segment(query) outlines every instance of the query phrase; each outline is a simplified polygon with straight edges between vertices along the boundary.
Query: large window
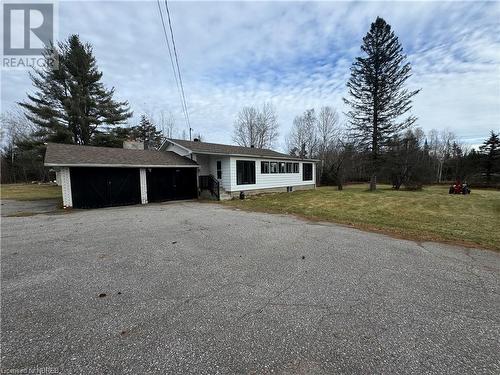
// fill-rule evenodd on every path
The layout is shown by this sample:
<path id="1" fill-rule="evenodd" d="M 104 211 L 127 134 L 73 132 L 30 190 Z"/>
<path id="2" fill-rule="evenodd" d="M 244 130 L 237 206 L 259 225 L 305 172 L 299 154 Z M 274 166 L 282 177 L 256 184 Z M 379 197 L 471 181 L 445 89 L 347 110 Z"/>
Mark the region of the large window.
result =
<path id="1" fill-rule="evenodd" d="M 237 160 L 236 162 L 237 184 L 240 185 L 251 184 L 255 184 L 255 161 L 247 161 Z"/>
<path id="2" fill-rule="evenodd" d="M 313 178 L 313 168 L 312 163 L 303 163 L 303 181 L 311 181 Z"/>
<path id="3" fill-rule="evenodd" d="M 221 161 L 217 161 L 217 179 L 222 179 L 222 168 Z"/>
<path id="4" fill-rule="evenodd" d="M 274 173 L 287 173 L 285 174 L 294 173 L 299 173 L 299 163 L 295 162 L 277 162 L 261 161 L 261 174 Z"/>
<path id="5" fill-rule="evenodd" d="M 268 174 L 269 172 L 269 167 L 270 169 L 269 162 L 267 162 L 263 161 L 262 163 L 261 161 L 261 174 Z"/>

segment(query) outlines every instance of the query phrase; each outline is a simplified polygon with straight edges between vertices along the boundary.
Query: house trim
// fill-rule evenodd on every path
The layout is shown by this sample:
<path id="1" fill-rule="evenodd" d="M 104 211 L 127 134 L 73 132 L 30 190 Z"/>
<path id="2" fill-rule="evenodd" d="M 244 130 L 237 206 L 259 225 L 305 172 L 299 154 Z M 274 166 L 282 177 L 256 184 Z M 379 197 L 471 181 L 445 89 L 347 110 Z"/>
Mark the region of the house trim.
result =
<path id="1" fill-rule="evenodd" d="M 185 150 L 189 153 L 193 153 L 193 151 L 175 142 L 168 139 L 167 138 L 161 146 L 160 146 L 159 150 L 164 151 L 164 145 L 168 143 L 170 143 Z"/>
<path id="2" fill-rule="evenodd" d="M 282 157 L 272 156 L 260 155 L 240 154 L 226 153 L 204 152 L 196 151 L 192 151 L 193 154 L 211 155 L 220 156 L 238 157 L 249 158 L 256 158 L 270 160 L 289 160 L 293 161 L 314 162 L 312 163 L 320 161 L 317 159 L 307 159 L 297 158 L 292 156 L 288 157 Z"/>
<path id="3" fill-rule="evenodd" d="M 121 168 L 199 168 L 199 165 L 141 165 L 119 164 L 63 164 L 45 163 L 44 166 L 55 167 L 101 167 L 114 168 L 112 167 Z"/>
<path id="4" fill-rule="evenodd" d="M 72 195 L 71 180 L 70 169 L 67 167 L 63 167 L 56 173 L 60 174 L 61 185 L 62 189 L 63 203 L 63 207 L 65 208 L 69 208 L 73 206 Z"/>
<path id="5" fill-rule="evenodd" d="M 284 157 L 276 156 L 272 156 L 256 154 L 227 153 L 216 152 L 204 151 L 192 150 L 173 141 L 167 138 L 161 146 L 159 150 L 164 150 L 165 148 L 164 146 L 168 143 L 172 144 L 182 149 L 191 154 L 212 155 L 221 156 L 248 157 L 261 158 L 281 160 L 309 161 L 314 162 L 319 162 L 319 159 L 310 159 L 302 158 L 291 156 L 282 156 Z"/>
<path id="6" fill-rule="evenodd" d="M 146 169 L 147 168 L 140 168 L 140 185 L 141 199 L 141 203 L 143 204 L 147 204 L 148 202 L 147 184 Z"/>

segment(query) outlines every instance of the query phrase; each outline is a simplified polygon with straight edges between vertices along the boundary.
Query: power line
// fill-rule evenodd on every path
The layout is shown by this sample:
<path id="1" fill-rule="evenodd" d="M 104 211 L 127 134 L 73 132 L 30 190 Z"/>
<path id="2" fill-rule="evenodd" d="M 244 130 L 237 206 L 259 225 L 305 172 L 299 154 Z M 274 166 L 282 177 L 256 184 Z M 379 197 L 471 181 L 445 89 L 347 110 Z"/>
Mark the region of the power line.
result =
<path id="1" fill-rule="evenodd" d="M 174 77 L 179 95 L 180 100 L 181 102 L 181 106 L 187 126 L 190 128 L 189 122 L 185 108 L 183 100 L 182 94 L 177 76 L 176 70 L 174 65 L 172 53 L 169 40 L 168 37 L 164 20 L 163 13 L 161 9 L 160 2 L 161 1 L 157 0 L 157 3 L 159 11 L 166 43 L 167 44 L 171 65 L 173 71 Z"/>
<path id="2" fill-rule="evenodd" d="M 186 114 L 188 122 L 189 129 L 190 135 L 191 133 L 191 128 L 188 109 L 187 107 L 187 103 L 185 98 L 185 94 L 183 84 L 180 67 L 179 66 L 178 56 L 176 48 L 175 40 L 173 32 L 170 14 L 167 0 L 164 0 L 167 13 L 167 14 L 172 41 L 175 58 L 176 62 L 180 85 Z M 190 141 L 191 139 L 191 134 L 190 136 Z"/>
<path id="3" fill-rule="evenodd" d="M 181 106 L 188 129 L 191 129 L 190 123 L 187 111 L 187 107 L 185 104 L 185 97 L 183 91 L 183 87 L 181 91 L 181 87 L 178 78 L 178 74 L 177 74 L 171 49 L 164 20 L 163 13 L 160 4 L 160 0 L 157 0 L 157 4 L 162 24 L 165 39 L 167 46 L 175 81 L 179 95 L 180 100 L 181 102 Z M 169 18 L 169 24 L 170 22 L 170 16 Z M 176 65 L 178 66 L 178 62 Z M 177 57 L 176 60 L 177 62 Z"/>

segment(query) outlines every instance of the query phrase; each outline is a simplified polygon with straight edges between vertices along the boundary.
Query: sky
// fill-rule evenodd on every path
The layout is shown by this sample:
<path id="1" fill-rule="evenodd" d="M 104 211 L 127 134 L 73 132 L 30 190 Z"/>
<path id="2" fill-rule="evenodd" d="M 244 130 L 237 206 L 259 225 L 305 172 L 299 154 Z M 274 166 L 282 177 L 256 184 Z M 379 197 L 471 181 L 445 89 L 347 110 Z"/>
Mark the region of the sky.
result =
<path id="1" fill-rule="evenodd" d="M 412 112 L 418 117 L 417 125 L 425 131 L 432 129 L 453 131 L 463 143 L 480 144 L 492 130 L 500 131 L 500 2 L 334 2 L 176 2 L 168 1 L 192 129 L 209 142 L 231 143 L 234 122 L 240 109 L 250 105 L 261 106 L 267 102 L 275 105 L 280 125 L 280 138 L 276 148 L 284 150 L 284 140 L 292 125 L 293 118 L 307 109 L 333 106 L 342 115 L 347 109 L 342 102 L 353 59 L 361 54 L 360 45 L 372 22 L 379 16 L 386 20 L 399 38 L 414 72 L 407 85 L 422 90 L 415 98 Z M 116 90 L 116 99 L 129 101 L 134 117 L 129 121 L 133 126 L 143 112 L 158 118 L 161 111 L 172 113 L 179 134 L 187 129 L 169 58 L 156 1 L 78 1 L 60 1 L 58 5 L 58 39 L 63 39 L 72 34 L 79 34 L 82 40 L 91 43 L 106 86 Z M 33 89 L 26 70 L 3 70 L 1 88 L 2 111 L 10 110 Z"/>

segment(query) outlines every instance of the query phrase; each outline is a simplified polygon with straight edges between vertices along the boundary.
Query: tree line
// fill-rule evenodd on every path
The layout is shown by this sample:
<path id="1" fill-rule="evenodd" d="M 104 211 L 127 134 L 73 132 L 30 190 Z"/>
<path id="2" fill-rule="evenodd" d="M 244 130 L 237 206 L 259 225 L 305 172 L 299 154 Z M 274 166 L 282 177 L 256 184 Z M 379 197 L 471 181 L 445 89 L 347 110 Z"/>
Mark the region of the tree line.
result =
<path id="1" fill-rule="evenodd" d="M 287 148 L 290 155 L 319 159 L 319 182 L 323 184 L 336 184 L 341 189 L 345 181 L 370 181 L 370 190 L 376 190 L 377 180 L 391 184 L 396 190 L 401 188 L 416 189 L 427 183 L 437 183 L 459 180 L 488 185 L 500 182 L 499 149 L 498 134 L 492 131 L 490 136 L 477 151 L 459 143 L 453 132 L 432 130 L 426 134 L 416 124 L 417 118 L 412 112 L 412 98 L 419 93 L 419 89 L 409 89 L 406 84 L 411 75 L 411 66 L 396 35 L 384 19 L 377 17 L 364 38 L 361 47 L 362 55 L 355 58 L 347 85 L 347 96 L 342 99 L 349 109 L 345 112 L 346 124 L 341 126 L 338 113 L 334 108 L 327 106 L 318 110 L 308 109 L 294 119 L 292 128 L 286 139 Z M 236 121 L 234 141 L 242 146 L 255 141 L 249 135 L 248 121 L 242 121 L 243 113 L 259 113 L 255 108 L 245 108 Z M 261 121 L 258 126 L 252 126 L 252 133 L 259 130 L 275 136 L 263 145 L 271 148 L 278 134 L 276 114 L 267 114 L 273 121 Z M 271 107 L 265 105 L 269 113 Z M 248 137 L 242 141 L 244 134 Z"/>
<path id="2" fill-rule="evenodd" d="M 377 158 L 377 168 L 378 178 L 381 182 L 390 184 L 396 189 L 403 187 L 409 189 L 417 189 L 426 184 L 453 182 L 457 180 L 469 182 L 476 186 L 496 186 L 500 181 L 500 135 L 492 131 L 489 137 L 476 149 L 462 143 L 454 133 L 447 129 L 439 131 L 435 129 L 425 132 L 419 127 L 411 127 L 384 140 L 384 144 L 379 148 Z M 318 159 L 318 183 L 325 185 L 336 185 L 340 190 L 346 182 L 365 182 L 371 180 L 373 171 L 373 154 L 370 148 L 360 146 L 359 141 L 352 133 L 348 125 L 342 124 L 337 110 L 328 105 L 317 110 L 313 108 L 306 110 L 295 118 L 285 141 L 287 153 L 295 157 Z M 241 121 L 242 110 L 236 121 L 233 139 L 238 145 L 271 148 L 278 142 L 278 125 L 276 112 L 269 103 L 266 108 L 274 113 L 272 122 L 261 121 L 253 130 L 266 129 L 264 134 L 276 134 L 265 143 L 253 142 L 248 135 L 244 142 L 240 139 L 243 134 L 250 134 L 248 121 Z M 244 113 L 258 113 L 258 108 L 246 107 Z"/>

